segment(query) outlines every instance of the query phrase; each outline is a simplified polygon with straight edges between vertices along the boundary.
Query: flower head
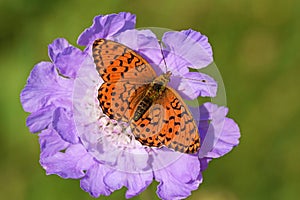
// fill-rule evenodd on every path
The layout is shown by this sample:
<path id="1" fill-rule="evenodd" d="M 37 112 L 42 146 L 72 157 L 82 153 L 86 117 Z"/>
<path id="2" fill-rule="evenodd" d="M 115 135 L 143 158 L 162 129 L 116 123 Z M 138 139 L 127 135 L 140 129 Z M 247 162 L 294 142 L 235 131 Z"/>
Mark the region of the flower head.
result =
<path id="1" fill-rule="evenodd" d="M 49 47 L 49 56 L 52 62 L 40 62 L 34 67 L 20 96 L 24 110 L 30 113 L 26 123 L 31 132 L 39 132 L 40 152 L 40 162 L 47 174 L 56 174 L 63 178 L 71 178 L 80 179 L 80 185 L 83 190 L 89 192 L 94 198 L 103 195 L 108 195 L 124 186 L 127 187 L 126 198 L 136 196 L 144 190 L 155 180 L 159 182 L 157 193 L 161 199 L 173 199 L 184 198 L 190 195 L 192 190 L 196 190 L 202 181 L 202 173 L 213 158 L 217 158 L 227 153 L 238 144 L 240 135 L 238 126 L 232 119 L 225 117 L 229 109 L 210 103 L 205 103 L 199 107 L 191 108 L 198 126 L 201 139 L 201 149 L 195 154 L 183 154 L 164 147 L 160 148 L 145 146 L 136 140 L 127 123 L 115 121 L 107 117 L 100 108 L 97 98 L 98 90 L 103 81 L 98 75 L 91 53 L 91 47 L 94 40 L 98 38 L 110 39 L 128 46 L 144 57 L 153 67 L 155 71 L 159 74 L 165 71 L 165 63 L 174 76 L 169 85 L 177 90 L 183 98 L 195 99 L 199 96 L 208 97 L 216 97 L 217 85 L 214 79 L 205 74 L 197 72 L 191 72 L 190 68 L 199 69 L 205 67 L 213 61 L 211 48 L 206 36 L 192 30 L 166 32 L 162 38 L 163 45 L 159 44 L 155 34 L 150 30 L 135 30 L 135 16 L 129 13 L 115 14 L 95 17 L 93 25 L 82 33 L 78 40 L 78 44 L 86 46 L 86 50 L 82 51 L 71 45 L 64 39 L 56 39 Z"/>

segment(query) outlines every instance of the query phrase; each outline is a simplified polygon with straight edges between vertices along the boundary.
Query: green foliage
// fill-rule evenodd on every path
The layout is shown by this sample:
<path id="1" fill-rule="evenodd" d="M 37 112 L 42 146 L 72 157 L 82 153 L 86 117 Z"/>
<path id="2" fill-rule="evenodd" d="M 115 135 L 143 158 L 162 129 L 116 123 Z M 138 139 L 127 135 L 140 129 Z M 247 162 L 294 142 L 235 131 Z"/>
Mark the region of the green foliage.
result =
<path id="1" fill-rule="evenodd" d="M 214 58 L 222 75 L 227 95 L 227 104 L 230 109 L 229 115 L 240 125 L 242 136 L 240 145 L 228 155 L 212 162 L 204 175 L 204 184 L 188 199 L 296 199 L 300 185 L 300 169 L 299 152 L 300 130 L 298 123 L 300 116 L 299 92 L 300 78 L 299 58 L 300 28 L 300 2 L 295 0 L 282 1 L 262 0 L 243 1 L 237 0 L 188 0 L 184 1 L 174 0 L 154 0 L 150 1 L 132 0 L 75 0 L 71 1 L 1 0 L 0 5 L 0 78 L 1 82 L 0 115 L 1 132 L 0 137 L 0 193 L 1 199 L 23 200 L 46 199 L 93 199 L 80 189 L 78 180 L 64 180 L 54 175 L 46 176 L 44 171 L 39 165 L 39 149 L 37 137 L 29 133 L 25 125 L 26 114 L 22 109 L 19 98 L 19 94 L 24 85 L 32 67 L 41 60 L 50 60 L 47 56 L 47 45 L 58 37 L 65 37 L 75 46 L 78 35 L 86 28 L 92 24 L 92 20 L 95 15 L 124 11 L 128 11 L 137 14 L 137 27 L 163 27 L 178 30 L 192 28 L 208 36 L 214 51 Z M 135 199 L 155 199 L 156 183 Z M 100 199 L 123 199 L 126 190 L 122 189 L 109 197 L 101 197 Z"/>

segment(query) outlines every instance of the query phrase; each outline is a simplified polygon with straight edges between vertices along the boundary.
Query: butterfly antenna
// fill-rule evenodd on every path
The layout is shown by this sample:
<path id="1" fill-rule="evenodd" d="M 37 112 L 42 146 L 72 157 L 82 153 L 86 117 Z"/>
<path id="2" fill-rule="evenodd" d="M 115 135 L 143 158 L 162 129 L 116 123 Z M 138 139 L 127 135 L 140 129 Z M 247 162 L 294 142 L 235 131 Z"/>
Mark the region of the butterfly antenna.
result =
<path id="1" fill-rule="evenodd" d="M 158 40 L 159 44 L 160 44 L 160 48 L 162 56 L 164 62 L 165 68 L 165 72 L 167 72 L 167 66 L 164 54 L 162 48 L 163 50 L 162 46 L 163 44 L 161 40 Z"/>

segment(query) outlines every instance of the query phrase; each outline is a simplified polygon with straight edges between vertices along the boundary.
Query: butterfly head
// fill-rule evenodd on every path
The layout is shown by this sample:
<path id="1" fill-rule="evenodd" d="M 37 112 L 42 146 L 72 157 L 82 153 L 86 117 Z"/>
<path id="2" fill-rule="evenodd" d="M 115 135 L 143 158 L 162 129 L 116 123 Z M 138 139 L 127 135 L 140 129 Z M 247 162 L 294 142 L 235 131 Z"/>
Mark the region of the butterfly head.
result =
<path id="1" fill-rule="evenodd" d="M 167 71 L 164 75 L 165 79 L 169 80 L 168 81 L 169 83 L 170 79 L 171 75 L 172 75 L 171 71 Z"/>
<path id="2" fill-rule="evenodd" d="M 152 85 L 156 85 L 154 84 L 158 85 L 163 86 L 163 89 L 168 83 L 169 81 L 170 83 L 170 77 L 172 73 L 169 71 L 165 72 L 167 73 L 162 74 L 156 78 L 154 80 L 152 84 Z"/>

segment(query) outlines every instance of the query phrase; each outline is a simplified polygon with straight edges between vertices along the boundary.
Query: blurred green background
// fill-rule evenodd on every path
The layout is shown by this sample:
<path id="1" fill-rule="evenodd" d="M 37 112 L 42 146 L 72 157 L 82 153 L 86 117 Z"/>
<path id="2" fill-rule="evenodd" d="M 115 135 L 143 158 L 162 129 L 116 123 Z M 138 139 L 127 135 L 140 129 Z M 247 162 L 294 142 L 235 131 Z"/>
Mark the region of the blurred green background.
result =
<path id="1" fill-rule="evenodd" d="M 99 14 L 106 14 L 123 11 L 129 11 L 137 15 L 137 27 L 162 27 L 178 30 L 191 28 L 207 35 L 213 47 L 215 60 L 222 75 L 226 89 L 228 106 L 230 110 L 229 116 L 236 120 L 241 128 L 242 136 L 240 145 L 229 154 L 212 162 L 204 175 L 204 182 L 188 199 L 216 200 L 227 199 L 294 199 L 299 198 L 300 178 L 300 128 L 299 124 L 300 116 L 299 89 L 300 77 L 300 1 L 294 0 L 279 1 L 273 0 L 163 0 L 144 1 L 140 0 L 66 0 L 62 1 L 28 0 L 0 0 L 0 7 L 0 68 L 1 92 L 0 107 L 1 111 L 0 120 L 1 131 L 0 138 L 0 199 L 25 200 L 46 199 L 94 199 L 80 189 L 78 180 L 64 180 L 55 175 L 47 176 L 39 164 L 39 148 L 37 136 L 29 133 L 25 125 L 26 114 L 20 104 L 19 95 L 33 66 L 41 60 L 49 60 L 46 46 L 56 38 L 63 37 L 75 46 L 77 38 L 81 32 L 92 24 L 93 17 Z M 152 185 L 136 199 L 155 199 L 156 183 Z M 124 199 L 125 189 L 115 192 L 109 197 L 101 197 L 98 199 Z"/>

